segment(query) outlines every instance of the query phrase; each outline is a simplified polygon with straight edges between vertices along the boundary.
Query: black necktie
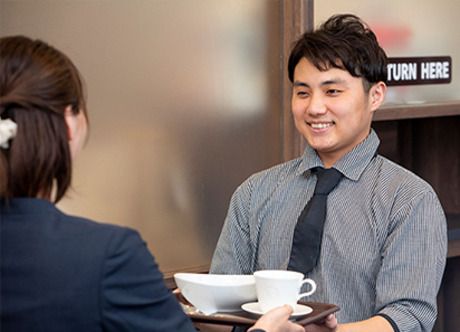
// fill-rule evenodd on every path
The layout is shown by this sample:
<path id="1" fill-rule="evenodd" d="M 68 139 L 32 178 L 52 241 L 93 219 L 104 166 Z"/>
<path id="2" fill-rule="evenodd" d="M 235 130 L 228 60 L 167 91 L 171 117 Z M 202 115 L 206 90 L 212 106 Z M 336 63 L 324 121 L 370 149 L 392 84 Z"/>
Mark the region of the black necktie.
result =
<path id="1" fill-rule="evenodd" d="M 316 168 L 317 181 L 313 196 L 306 205 L 299 217 L 295 228 L 292 248 L 289 262 L 288 269 L 305 273 L 309 272 L 316 266 L 320 252 L 323 230 L 326 216 L 327 200 L 328 194 L 336 187 L 342 176 L 340 172 L 333 168 L 326 169 L 322 168 Z"/>

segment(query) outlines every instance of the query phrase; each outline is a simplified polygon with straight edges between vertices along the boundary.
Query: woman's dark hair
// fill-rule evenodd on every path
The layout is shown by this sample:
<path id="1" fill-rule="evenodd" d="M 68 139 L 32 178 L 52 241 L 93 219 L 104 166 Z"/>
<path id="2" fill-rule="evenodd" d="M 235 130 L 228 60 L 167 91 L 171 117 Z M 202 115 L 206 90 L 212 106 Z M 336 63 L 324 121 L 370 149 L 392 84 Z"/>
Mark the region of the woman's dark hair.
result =
<path id="1" fill-rule="evenodd" d="M 54 202 L 58 202 L 64 195 L 71 183 L 72 164 L 68 136 L 68 129 L 64 118 L 65 109 L 70 105 L 73 113 L 86 112 L 86 106 L 81 77 L 76 67 L 66 55 L 41 40 L 33 40 L 24 36 L 0 37 L 0 118 L 10 119 L 17 124 L 17 134 L 11 141 L 8 148 L 0 148 L 0 198 L 23 197 L 39 197 L 51 199 L 54 194 Z"/>
<path id="2" fill-rule="evenodd" d="M 316 30 L 312 32 L 306 32 L 299 38 L 291 52 L 288 62 L 288 75 L 291 82 L 294 80 L 294 72 L 295 68 L 301 59 L 305 58 L 311 62 L 315 67 L 322 71 L 326 70 L 332 67 L 347 70 L 353 77 L 362 77 L 364 82 L 364 88 L 368 91 L 372 84 L 381 81 L 386 82 L 387 76 L 387 57 L 384 51 L 379 45 L 375 35 L 361 19 L 354 15 L 350 14 L 334 15 L 326 21 Z"/>

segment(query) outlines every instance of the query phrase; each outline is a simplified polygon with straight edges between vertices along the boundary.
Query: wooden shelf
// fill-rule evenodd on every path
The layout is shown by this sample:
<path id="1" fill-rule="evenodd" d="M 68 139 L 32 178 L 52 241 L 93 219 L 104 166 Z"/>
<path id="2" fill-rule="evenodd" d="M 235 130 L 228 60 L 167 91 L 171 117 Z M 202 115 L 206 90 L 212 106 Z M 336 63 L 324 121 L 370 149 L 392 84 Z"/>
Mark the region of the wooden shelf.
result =
<path id="1" fill-rule="evenodd" d="M 376 111 L 374 117 L 373 121 L 381 121 L 398 120 L 411 119 L 435 117 L 455 116 L 460 114 L 460 100 L 454 100 L 456 101 L 451 101 L 435 103 L 412 104 L 392 105 L 387 105 Z"/>

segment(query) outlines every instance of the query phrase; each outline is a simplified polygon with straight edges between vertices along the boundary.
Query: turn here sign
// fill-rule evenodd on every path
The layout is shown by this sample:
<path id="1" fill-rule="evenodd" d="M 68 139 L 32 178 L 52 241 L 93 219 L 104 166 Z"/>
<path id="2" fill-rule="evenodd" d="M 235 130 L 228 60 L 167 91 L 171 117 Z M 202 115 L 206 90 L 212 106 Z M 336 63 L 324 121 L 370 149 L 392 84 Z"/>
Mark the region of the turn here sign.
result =
<path id="1" fill-rule="evenodd" d="M 404 85 L 441 84 L 450 83 L 452 75 L 452 61 L 450 56 L 438 56 L 434 57 L 400 57 L 388 58 L 387 71 L 387 83 L 389 86 Z"/>

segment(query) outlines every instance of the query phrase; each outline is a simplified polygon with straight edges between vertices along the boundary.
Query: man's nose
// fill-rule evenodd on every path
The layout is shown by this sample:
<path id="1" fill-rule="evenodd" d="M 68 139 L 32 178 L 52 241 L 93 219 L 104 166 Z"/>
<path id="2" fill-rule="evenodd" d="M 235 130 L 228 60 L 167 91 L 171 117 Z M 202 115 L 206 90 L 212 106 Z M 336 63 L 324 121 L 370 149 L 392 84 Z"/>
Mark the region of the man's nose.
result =
<path id="1" fill-rule="evenodd" d="M 308 114 L 313 115 L 311 116 L 320 115 L 326 113 L 326 107 L 325 102 L 322 96 L 316 93 L 317 94 L 312 94 L 310 98 L 310 102 L 308 105 L 306 110 Z"/>

